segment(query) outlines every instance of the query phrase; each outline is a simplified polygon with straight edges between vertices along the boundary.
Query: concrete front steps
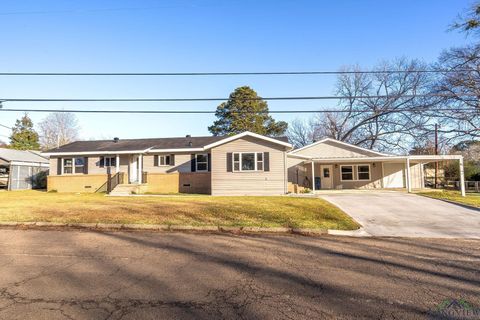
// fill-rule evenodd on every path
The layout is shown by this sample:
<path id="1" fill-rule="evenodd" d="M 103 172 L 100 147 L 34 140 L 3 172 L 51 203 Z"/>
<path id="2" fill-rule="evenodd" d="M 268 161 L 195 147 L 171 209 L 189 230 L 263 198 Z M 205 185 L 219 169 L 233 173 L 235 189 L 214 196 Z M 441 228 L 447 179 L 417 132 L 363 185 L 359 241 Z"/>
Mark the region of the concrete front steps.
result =
<path id="1" fill-rule="evenodd" d="M 113 189 L 109 195 L 112 196 L 129 196 L 133 194 L 137 194 L 142 192 L 141 191 L 143 185 L 137 184 L 119 184 Z"/>

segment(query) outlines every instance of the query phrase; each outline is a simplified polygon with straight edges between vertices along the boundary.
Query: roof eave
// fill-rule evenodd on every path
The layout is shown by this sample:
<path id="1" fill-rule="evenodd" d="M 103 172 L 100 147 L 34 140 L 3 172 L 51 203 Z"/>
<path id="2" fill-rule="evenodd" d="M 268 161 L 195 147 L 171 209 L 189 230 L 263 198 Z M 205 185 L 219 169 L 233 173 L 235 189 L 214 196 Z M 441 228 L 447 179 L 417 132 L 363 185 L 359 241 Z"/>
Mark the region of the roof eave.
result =
<path id="1" fill-rule="evenodd" d="M 256 138 L 263 140 L 268 141 L 275 144 L 281 145 L 285 147 L 290 149 L 294 147 L 289 143 L 285 142 L 272 138 L 257 134 L 252 132 L 246 131 L 226 138 L 210 144 L 203 147 L 205 150 L 213 148 L 218 146 L 238 139 L 243 137 L 248 136 Z"/>

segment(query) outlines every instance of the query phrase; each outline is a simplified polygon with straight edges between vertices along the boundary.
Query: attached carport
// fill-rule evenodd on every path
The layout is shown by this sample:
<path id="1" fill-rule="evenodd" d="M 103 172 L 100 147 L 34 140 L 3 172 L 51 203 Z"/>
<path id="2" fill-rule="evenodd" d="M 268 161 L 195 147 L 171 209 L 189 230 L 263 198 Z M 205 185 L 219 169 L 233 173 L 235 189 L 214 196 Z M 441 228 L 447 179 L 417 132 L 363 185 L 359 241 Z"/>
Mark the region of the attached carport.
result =
<path id="1" fill-rule="evenodd" d="M 303 161 L 305 166 L 310 166 L 309 170 L 311 175 L 311 181 L 315 181 L 316 173 L 315 164 L 331 164 L 336 166 L 348 163 L 349 164 L 356 163 L 360 164 L 365 163 L 372 163 L 381 165 L 381 178 L 380 182 L 381 188 L 387 189 L 396 188 L 404 188 L 410 193 L 417 188 L 424 188 L 423 165 L 430 163 L 448 161 L 458 161 L 460 176 L 460 189 L 462 196 L 465 196 L 465 185 L 463 159 L 462 155 L 411 155 L 407 156 L 386 156 L 364 157 L 321 158 L 314 158 Z M 313 192 L 317 190 L 314 182 L 312 185 Z"/>

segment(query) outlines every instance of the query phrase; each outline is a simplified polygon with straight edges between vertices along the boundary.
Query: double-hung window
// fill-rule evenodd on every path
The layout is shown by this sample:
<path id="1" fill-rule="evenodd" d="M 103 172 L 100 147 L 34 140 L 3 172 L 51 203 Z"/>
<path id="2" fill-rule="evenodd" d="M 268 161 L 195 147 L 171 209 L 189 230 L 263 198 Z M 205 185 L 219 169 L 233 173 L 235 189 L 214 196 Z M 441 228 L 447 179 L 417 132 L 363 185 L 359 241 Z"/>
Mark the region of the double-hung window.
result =
<path id="1" fill-rule="evenodd" d="M 85 161 L 85 159 L 83 158 L 74 158 L 75 168 L 75 173 L 78 174 L 84 173 Z"/>
<path id="2" fill-rule="evenodd" d="M 105 157 L 104 160 L 104 166 L 107 167 L 115 167 L 116 165 L 116 157 Z"/>
<path id="3" fill-rule="evenodd" d="M 158 161 L 158 165 L 161 166 L 170 166 L 171 164 L 171 156 L 169 155 L 159 155 Z"/>
<path id="4" fill-rule="evenodd" d="M 341 168 L 341 180 L 344 181 L 369 181 L 371 177 L 370 174 L 370 165 L 368 164 L 365 164 L 361 165 L 342 165 Z"/>
<path id="5" fill-rule="evenodd" d="M 77 158 L 63 158 L 62 161 L 62 174 L 83 174 L 86 166 L 85 158 L 81 157 Z"/>
<path id="6" fill-rule="evenodd" d="M 357 168 L 357 172 L 358 180 L 370 180 L 370 166 L 368 165 L 358 165 Z"/>
<path id="7" fill-rule="evenodd" d="M 263 153 L 259 152 L 240 152 L 236 153 L 233 153 L 233 171 L 264 171 L 264 157 Z"/>
<path id="8" fill-rule="evenodd" d="M 196 170 L 197 172 L 208 171 L 208 154 L 196 154 Z"/>
<path id="9" fill-rule="evenodd" d="M 74 158 L 63 158 L 63 174 L 72 174 L 73 172 L 73 164 Z"/>
<path id="10" fill-rule="evenodd" d="M 354 179 L 353 166 L 351 165 L 343 165 L 345 166 L 341 166 L 341 180 L 344 181 L 353 181 Z"/>

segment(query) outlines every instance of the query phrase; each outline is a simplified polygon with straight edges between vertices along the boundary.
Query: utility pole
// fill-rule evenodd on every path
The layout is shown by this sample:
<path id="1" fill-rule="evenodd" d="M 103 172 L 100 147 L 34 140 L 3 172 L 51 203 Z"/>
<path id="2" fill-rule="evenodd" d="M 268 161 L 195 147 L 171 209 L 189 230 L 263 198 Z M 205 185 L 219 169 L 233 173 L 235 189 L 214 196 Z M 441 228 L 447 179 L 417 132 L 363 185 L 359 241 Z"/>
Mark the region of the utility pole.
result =
<path id="1" fill-rule="evenodd" d="M 434 151 L 435 155 L 438 155 L 438 125 L 436 122 L 435 127 L 435 146 Z M 438 180 L 438 171 L 439 167 L 438 165 L 438 161 L 439 160 L 435 161 L 435 171 L 434 182 L 434 186 L 435 190 L 437 188 Z"/>

